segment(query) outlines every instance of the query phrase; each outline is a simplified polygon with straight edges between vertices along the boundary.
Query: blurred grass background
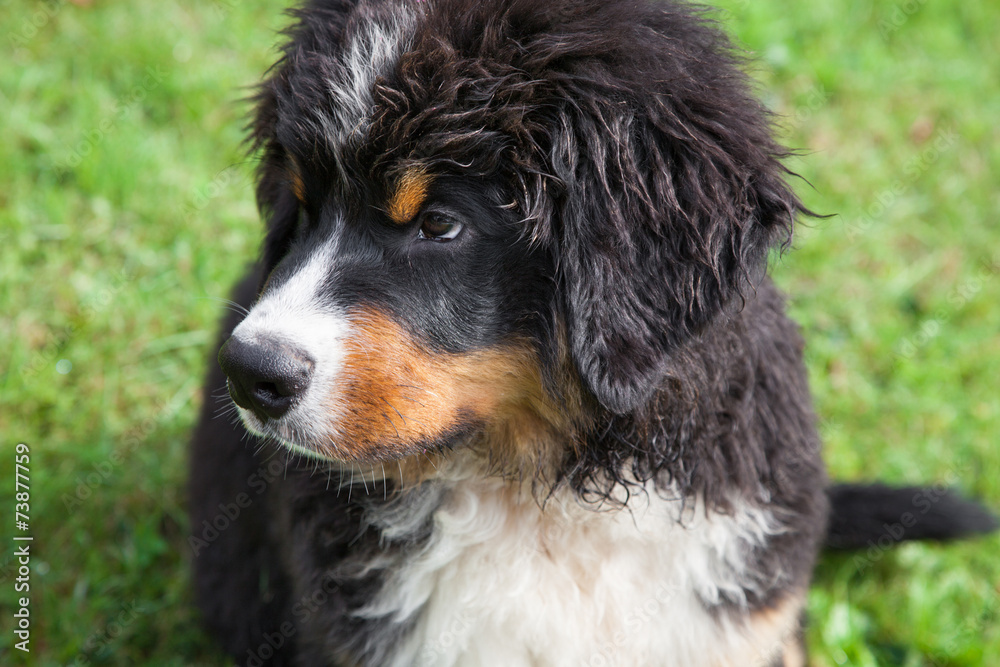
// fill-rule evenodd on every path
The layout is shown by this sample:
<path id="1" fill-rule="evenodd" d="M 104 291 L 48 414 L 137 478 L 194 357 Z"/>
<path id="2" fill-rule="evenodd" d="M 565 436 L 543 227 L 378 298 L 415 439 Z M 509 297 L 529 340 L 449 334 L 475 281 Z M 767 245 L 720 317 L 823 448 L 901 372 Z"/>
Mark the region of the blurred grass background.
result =
<path id="1" fill-rule="evenodd" d="M 250 163 L 241 151 L 244 97 L 275 57 L 276 30 L 284 24 L 283 3 L 234 0 L 163 2 L 3 0 L 0 17 L 0 481 L 5 536 L 13 533 L 14 445 L 31 445 L 32 664 L 221 664 L 225 662 L 201 632 L 188 588 L 185 501 L 185 450 L 216 325 L 229 289 L 257 249 L 262 233 L 251 198 Z M 762 96 L 783 118 L 780 132 L 787 143 L 805 152 L 790 165 L 810 182 L 797 186 L 810 208 L 837 216 L 800 225 L 794 248 L 773 269 L 808 340 L 808 361 L 832 477 L 955 485 L 1000 510 L 1000 225 L 1000 53 L 996 39 L 1000 10 L 996 3 L 836 1 L 788 4 L 774 0 L 725 0 L 718 17 L 752 53 Z M 814 665 L 1000 665 L 1000 537 L 947 546 L 924 544 L 823 559 L 810 599 L 809 641 Z M 16 569 L 9 536 L 0 545 L 0 663 L 17 657 L 10 629 Z"/>

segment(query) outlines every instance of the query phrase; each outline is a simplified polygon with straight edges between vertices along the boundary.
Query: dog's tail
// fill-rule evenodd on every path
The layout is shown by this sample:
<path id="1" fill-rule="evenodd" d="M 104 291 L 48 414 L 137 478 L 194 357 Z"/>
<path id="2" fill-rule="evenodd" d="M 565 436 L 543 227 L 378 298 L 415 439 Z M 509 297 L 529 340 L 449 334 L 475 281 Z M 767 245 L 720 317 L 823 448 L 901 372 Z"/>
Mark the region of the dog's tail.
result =
<path id="1" fill-rule="evenodd" d="M 828 489 L 831 508 L 826 544 L 828 549 L 843 550 L 867 548 L 875 544 L 883 548 L 898 542 L 914 540 L 949 540 L 995 531 L 1000 525 L 996 517 L 980 503 L 964 499 L 954 491 L 941 486 L 919 487 L 891 487 L 880 484 L 835 484 Z"/>

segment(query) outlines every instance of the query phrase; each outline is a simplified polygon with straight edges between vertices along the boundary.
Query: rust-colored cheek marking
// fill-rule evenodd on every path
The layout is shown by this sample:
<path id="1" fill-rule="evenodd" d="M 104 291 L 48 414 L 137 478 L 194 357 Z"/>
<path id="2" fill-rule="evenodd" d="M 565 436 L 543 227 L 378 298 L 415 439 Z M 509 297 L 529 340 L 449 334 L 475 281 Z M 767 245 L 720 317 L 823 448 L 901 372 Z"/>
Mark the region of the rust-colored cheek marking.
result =
<path id="1" fill-rule="evenodd" d="M 558 412 L 543 391 L 535 355 L 526 344 L 512 343 L 467 353 L 445 353 L 429 349 L 414 338 L 386 314 L 376 310 L 364 310 L 351 317 L 354 333 L 345 344 L 347 349 L 342 369 L 331 394 L 328 414 L 332 415 L 330 453 L 335 458 L 369 461 L 396 459 L 418 452 L 442 436 L 470 426 L 498 434 L 496 425 L 530 412 L 535 417 L 516 420 L 526 429 L 535 421 L 548 423 Z M 512 432 L 513 426 L 500 427 L 503 443 L 489 443 L 506 451 L 494 452 L 504 458 L 516 455 L 514 442 L 532 443 L 536 439 Z"/>
<path id="2" fill-rule="evenodd" d="M 387 203 L 386 211 L 392 221 L 400 225 L 408 224 L 418 213 L 426 198 L 428 189 L 433 179 L 422 167 L 412 167 L 404 172 L 399 179 L 394 192 Z"/>

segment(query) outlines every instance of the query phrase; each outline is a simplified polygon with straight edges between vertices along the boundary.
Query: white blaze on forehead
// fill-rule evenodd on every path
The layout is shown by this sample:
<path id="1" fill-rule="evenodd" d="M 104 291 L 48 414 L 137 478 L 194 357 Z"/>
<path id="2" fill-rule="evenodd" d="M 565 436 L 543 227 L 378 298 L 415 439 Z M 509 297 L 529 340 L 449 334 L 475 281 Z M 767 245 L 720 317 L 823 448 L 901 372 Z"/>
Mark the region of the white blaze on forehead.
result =
<path id="1" fill-rule="evenodd" d="M 342 68 L 336 76 L 327 80 L 332 98 L 338 139 L 342 142 L 365 131 L 374 105 L 373 90 L 378 77 L 387 74 L 410 45 L 415 27 L 416 17 L 410 8 L 401 7 L 396 15 L 382 22 L 370 21 L 350 36 L 340 60 Z"/>
<path id="2" fill-rule="evenodd" d="M 319 293 L 320 288 L 326 281 L 333 266 L 337 243 L 335 239 L 329 239 L 321 246 L 312 250 L 304 264 L 297 268 L 286 281 L 266 290 L 258 303 L 254 305 L 249 314 L 234 331 L 232 335 L 248 341 L 254 341 L 260 337 L 281 339 L 289 343 L 298 343 L 298 347 L 312 356 L 333 338 L 341 338 L 346 321 L 334 311 L 331 305 L 324 302 Z M 325 327 L 316 327 L 321 321 L 333 326 L 332 330 Z"/>

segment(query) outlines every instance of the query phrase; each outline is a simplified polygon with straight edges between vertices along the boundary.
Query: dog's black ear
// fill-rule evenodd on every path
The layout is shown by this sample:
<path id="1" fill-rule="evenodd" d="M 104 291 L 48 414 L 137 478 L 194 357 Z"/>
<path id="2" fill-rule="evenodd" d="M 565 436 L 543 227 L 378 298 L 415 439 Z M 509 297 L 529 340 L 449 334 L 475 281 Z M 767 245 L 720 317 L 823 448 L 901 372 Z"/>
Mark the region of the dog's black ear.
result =
<path id="1" fill-rule="evenodd" d="M 572 353 L 581 376 L 597 399 L 612 412 L 627 413 L 646 403 L 662 382 L 670 354 L 724 313 L 737 311 L 765 272 L 769 247 L 789 243 L 793 217 L 803 207 L 784 181 L 788 173 L 780 161 L 787 153 L 772 140 L 768 112 L 753 97 L 747 80 L 729 53 L 726 38 L 705 27 L 705 33 L 673 39 L 635 37 L 636 45 L 652 55 L 628 58 L 629 46 L 621 46 L 617 64 L 598 63 L 560 82 L 563 99 L 549 143 L 552 169 L 564 187 L 556 219 L 562 291 Z"/>
<path id="2" fill-rule="evenodd" d="M 256 199 L 258 208 L 267 225 L 267 231 L 263 246 L 261 261 L 265 280 L 280 259 L 286 254 L 298 221 L 300 212 L 300 202 L 295 192 L 296 166 L 286 152 L 276 140 L 276 133 L 278 97 L 275 87 L 276 79 L 264 83 L 254 100 L 255 106 L 248 141 L 252 151 L 261 151 L 257 174 Z"/>

